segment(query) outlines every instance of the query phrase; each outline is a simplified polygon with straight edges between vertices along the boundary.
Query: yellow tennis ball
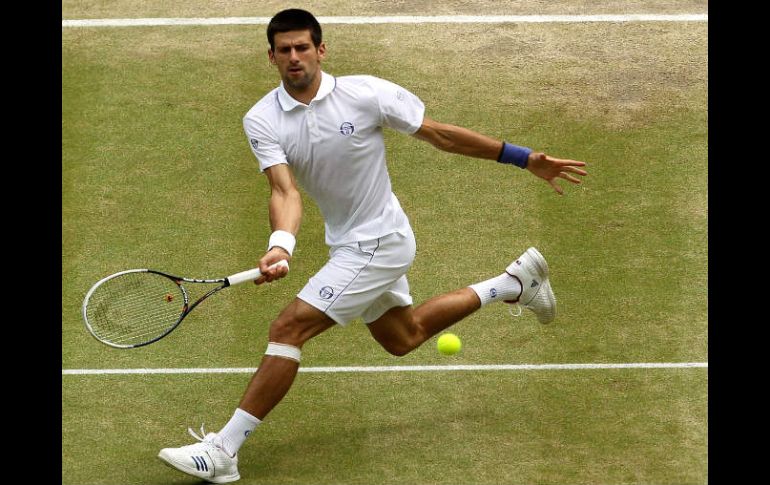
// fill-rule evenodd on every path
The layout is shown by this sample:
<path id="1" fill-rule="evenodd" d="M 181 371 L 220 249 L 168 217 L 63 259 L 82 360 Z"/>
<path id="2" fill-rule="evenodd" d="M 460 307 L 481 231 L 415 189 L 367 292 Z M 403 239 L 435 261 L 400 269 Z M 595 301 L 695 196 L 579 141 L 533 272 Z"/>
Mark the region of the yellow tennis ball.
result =
<path id="1" fill-rule="evenodd" d="M 458 336 L 452 333 L 445 333 L 438 338 L 437 344 L 437 348 L 439 352 L 445 355 L 451 355 L 455 354 L 460 351 L 462 345 L 461 341 Z"/>

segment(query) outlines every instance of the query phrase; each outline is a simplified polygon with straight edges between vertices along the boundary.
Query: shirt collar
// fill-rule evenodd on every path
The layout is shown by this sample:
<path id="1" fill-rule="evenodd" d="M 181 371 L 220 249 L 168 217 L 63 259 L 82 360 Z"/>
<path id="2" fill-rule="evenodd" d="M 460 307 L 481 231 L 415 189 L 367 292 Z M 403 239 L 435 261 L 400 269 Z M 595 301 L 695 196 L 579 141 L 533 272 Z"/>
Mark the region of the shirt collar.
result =
<path id="1" fill-rule="evenodd" d="M 333 91 L 336 85 L 336 80 L 333 76 L 321 71 L 321 81 L 318 92 L 311 102 L 323 99 L 326 96 Z M 307 106 L 292 97 L 285 89 L 283 82 L 281 82 L 278 91 L 278 98 L 281 106 L 284 111 L 290 111 L 299 106 Z"/>

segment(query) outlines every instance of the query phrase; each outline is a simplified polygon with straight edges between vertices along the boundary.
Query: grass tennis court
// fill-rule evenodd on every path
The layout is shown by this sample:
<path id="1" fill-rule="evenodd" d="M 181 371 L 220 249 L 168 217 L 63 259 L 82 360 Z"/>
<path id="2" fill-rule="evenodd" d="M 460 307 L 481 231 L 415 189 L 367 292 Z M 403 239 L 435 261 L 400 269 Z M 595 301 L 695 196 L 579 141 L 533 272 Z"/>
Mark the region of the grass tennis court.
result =
<path id="1" fill-rule="evenodd" d="M 495 275 L 529 246 L 537 246 L 548 260 L 560 311 L 556 323 L 542 327 L 529 312 L 515 320 L 502 305 L 489 305 L 452 328 L 464 340 L 462 353 L 448 358 L 435 351 L 435 338 L 405 358 L 391 357 L 374 342 L 360 322 L 325 333 L 304 346 L 302 367 L 485 364 L 708 362 L 707 22 L 648 23 L 351 25 L 323 26 L 328 52 L 324 70 L 336 75 L 369 73 L 399 83 L 424 99 L 428 116 L 566 158 L 588 161 L 589 177 L 559 198 L 545 183 L 513 167 L 447 154 L 395 131 L 386 133 L 391 181 L 417 235 L 418 255 L 408 276 L 415 302 Z M 267 217 L 268 185 L 248 147 L 240 120 L 253 103 L 278 83 L 278 73 L 267 65 L 265 25 L 62 28 L 62 369 L 254 368 L 265 350 L 268 323 L 326 260 L 322 220 L 308 199 L 289 277 L 273 285 L 234 287 L 204 303 L 172 335 L 148 347 L 126 351 L 105 347 L 86 333 L 79 313 L 83 295 L 96 280 L 121 269 L 147 267 L 193 277 L 223 276 L 252 267 L 263 253 L 270 231 Z M 642 484 L 691 484 L 708 482 L 708 368 L 591 370 L 340 373 L 299 373 L 291 392 L 240 450 L 242 484 Z M 249 378 L 249 374 L 62 375 L 62 484 L 197 483 L 154 458 L 160 448 L 191 443 L 186 427 L 217 431 L 231 415 Z M 540 13 L 532 2 L 328 2 L 305 6 L 317 15 L 633 13 L 707 13 L 707 2 L 548 2 Z M 270 16 L 286 6 L 279 2 L 161 2 L 64 1 L 63 19 L 104 18 Z"/>

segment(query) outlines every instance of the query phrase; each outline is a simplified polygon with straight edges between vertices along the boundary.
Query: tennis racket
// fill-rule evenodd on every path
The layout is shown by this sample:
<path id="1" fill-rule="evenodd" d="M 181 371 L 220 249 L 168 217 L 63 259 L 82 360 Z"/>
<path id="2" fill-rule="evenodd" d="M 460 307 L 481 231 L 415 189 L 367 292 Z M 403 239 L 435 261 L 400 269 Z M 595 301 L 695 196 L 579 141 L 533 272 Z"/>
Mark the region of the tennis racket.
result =
<path id="1" fill-rule="evenodd" d="M 93 285 L 84 298 L 82 312 L 87 330 L 99 341 L 110 346 L 123 349 L 141 347 L 157 341 L 171 333 L 195 307 L 215 293 L 230 286 L 258 279 L 261 275 L 260 269 L 256 268 L 223 278 L 213 279 L 195 279 L 175 276 L 149 269 L 134 269 L 118 272 L 102 279 Z M 182 283 L 216 285 L 191 304 L 189 291 Z M 283 260 L 269 267 L 288 266 L 287 260 Z"/>

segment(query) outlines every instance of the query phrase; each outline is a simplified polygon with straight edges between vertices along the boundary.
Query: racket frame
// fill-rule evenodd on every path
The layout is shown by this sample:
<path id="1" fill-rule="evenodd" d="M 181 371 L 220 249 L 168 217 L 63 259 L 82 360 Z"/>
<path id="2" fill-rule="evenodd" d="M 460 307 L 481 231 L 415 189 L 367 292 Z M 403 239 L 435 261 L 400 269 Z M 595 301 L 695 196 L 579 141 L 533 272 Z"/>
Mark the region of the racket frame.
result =
<path id="1" fill-rule="evenodd" d="M 192 310 L 206 299 L 215 293 L 231 285 L 227 278 L 209 279 L 200 279 L 181 277 L 168 274 L 160 271 L 143 268 L 145 269 L 133 269 L 121 271 L 107 276 L 101 279 L 90 288 L 84 299 L 82 306 L 82 315 L 87 329 L 91 335 L 99 341 L 109 346 L 122 349 L 141 347 L 155 342 L 166 336 L 179 326 L 184 319 Z M 146 342 L 135 344 L 119 344 L 99 337 L 91 325 L 87 315 L 88 304 L 92 295 L 103 283 L 123 275 L 132 273 L 145 273 L 154 274 L 165 277 L 174 282 L 180 290 L 183 296 L 184 304 L 181 312 L 175 323 L 169 327 L 166 331 Z M 222 283 L 222 285 L 214 288 L 206 293 L 190 305 L 190 301 L 188 292 L 182 284 L 183 282 L 190 283 L 207 283 L 211 284 Z"/>
<path id="2" fill-rule="evenodd" d="M 262 275 L 258 267 L 237 273 L 224 278 L 208 279 L 200 279 L 181 277 L 150 269 L 135 269 L 125 270 L 106 276 L 94 284 L 89 290 L 84 298 L 82 306 L 82 315 L 88 332 L 99 341 L 109 346 L 122 349 L 142 347 L 155 342 L 166 336 L 176 329 L 190 312 L 201 303 L 215 293 L 230 286 L 258 279 Z M 89 322 L 87 315 L 88 302 L 96 289 L 109 280 L 129 273 L 149 273 L 165 277 L 173 281 L 183 294 L 184 304 L 180 315 L 176 322 L 163 333 L 146 342 L 135 344 L 118 344 L 107 340 L 98 336 Z M 221 285 L 210 290 L 190 305 L 189 296 L 182 283 L 201 283 L 212 284 L 221 283 Z M 271 269 L 279 266 L 288 268 L 288 263 L 285 259 L 270 266 Z"/>

